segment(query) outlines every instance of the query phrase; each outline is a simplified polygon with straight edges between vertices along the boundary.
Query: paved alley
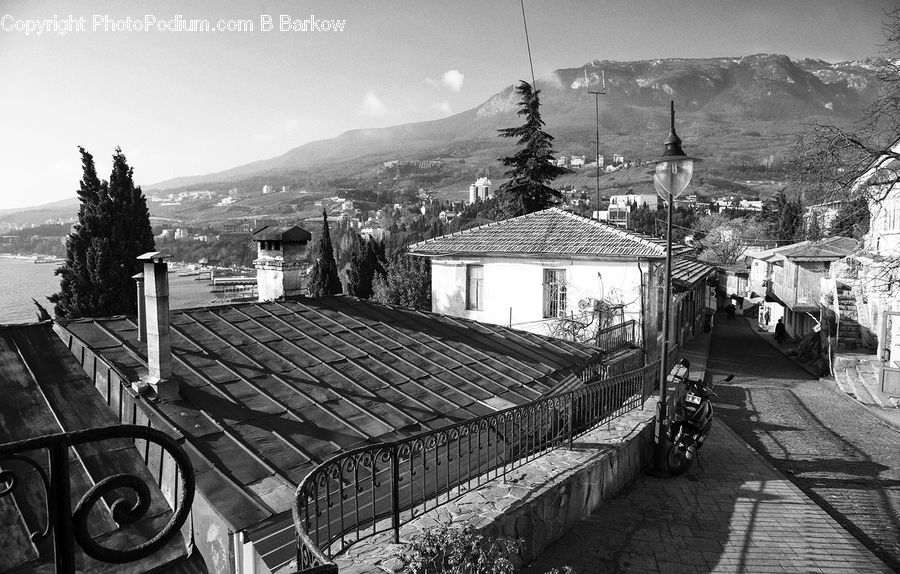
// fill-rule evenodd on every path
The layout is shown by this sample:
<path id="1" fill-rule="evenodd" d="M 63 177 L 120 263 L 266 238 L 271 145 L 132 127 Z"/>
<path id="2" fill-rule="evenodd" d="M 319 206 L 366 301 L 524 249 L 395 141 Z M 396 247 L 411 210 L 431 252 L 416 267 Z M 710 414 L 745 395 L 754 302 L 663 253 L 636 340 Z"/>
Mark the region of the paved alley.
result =
<path id="1" fill-rule="evenodd" d="M 706 370 L 715 374 L 735 373 L 733 382 L 718 386 L 717 421 L 697 463 L 682 477 L 661 479 L 644 475 L 549 547 L 534 565 L 524 570 L 527 574 L 542 574 L 555 567 L 572 566 L 579 574 L 602 573 L 810 572 L 861 573 L 894 571 L 892 543 L 896 544 L 897 473 L 898 434 L 834 389 L 834 383 L 817 381 L 759 337 L 743 319 L 728 321 L 719 315 L 710 347 Z M 721 423 L 724 419 L 737 433 Z"/>
<path id="2" fill-rule="evenodd" d="M 532 567 L 523 571 L 528 574 L 542 574 L 554 567 L 571 566 L 580 574 L 603 573 L 728 573 L 797 572 L 866 573 L 891 571 L 817 506 L 725 427 L 715 427 L 702 452 L 700 469 L 695 464 L 685 476 L 662 479 L 642 475 L 620 495 L 606 503 L 546 551 Z"/>
<path id="3" fill-rule="evenodd" d="M 849 531 L 893 568 L 900 571 L 900 433 L 884 424 L 866 409 L 839 391 L 832 380 L 816 380 L 764 340 L 744 319 L 726 320 L 720 315 L 717 320 L 708 357 L 708 371 L 715 373 L 735 372 L 735 381 L 718 387 L 717 416 L 833 516 Z"/>

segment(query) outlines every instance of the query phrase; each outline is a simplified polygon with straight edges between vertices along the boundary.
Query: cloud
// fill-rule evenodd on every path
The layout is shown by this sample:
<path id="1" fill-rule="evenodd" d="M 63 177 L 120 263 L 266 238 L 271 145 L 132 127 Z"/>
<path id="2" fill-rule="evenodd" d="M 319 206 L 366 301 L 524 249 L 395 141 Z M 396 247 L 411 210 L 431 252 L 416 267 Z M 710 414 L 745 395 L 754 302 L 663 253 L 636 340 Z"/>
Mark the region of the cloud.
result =
<path id="1" fill-rule="evenodd" d="M 374 117 L 383 116 L 387 113 L 387 109 L 385 105 L 377 95 L 373 91 L 369 91 L 365 94 L 362 105 L 359 111 L 359 115 Z"/>
<path id="2" fill-rule="evenodd" d="M 451 115 L 452 111 L 450 104 L 446 101 L 438 102 L 431 105 L 431 110 L 435 111 L 443 115 Z"/>
<path id="3" fill-rule="evenodd" d="M 562 89 L 563 85 L 562 80 L 556 72 L 552 72 L 546 76 L 542 77 L 537 80 L 540 82 L 545 83 L 557 89 Z M 582 81 L 583 84 L 583 78 Z"/>
<path id="4" fill-rule="evenodd" d="M 442 76 L 441 83 L 445 86 L 454 91 L 459 92 L 463 86 L 464 76 L 459 70 L 447 70 Z"/>

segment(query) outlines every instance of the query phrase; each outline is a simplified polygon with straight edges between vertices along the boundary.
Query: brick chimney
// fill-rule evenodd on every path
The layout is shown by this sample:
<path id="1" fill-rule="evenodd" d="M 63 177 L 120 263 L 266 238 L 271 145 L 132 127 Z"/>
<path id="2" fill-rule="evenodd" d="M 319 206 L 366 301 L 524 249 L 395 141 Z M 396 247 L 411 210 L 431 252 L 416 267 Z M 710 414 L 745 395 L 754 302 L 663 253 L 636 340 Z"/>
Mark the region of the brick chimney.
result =
<path id="1" fill-rule="evenodd" d="M 143 261 L 144 305 L 146 320 L 147 360 L 148 374 L 141 377 L 141 381 L 155 391 L 158 401 L 170 401 L 179 397 L 179 382 L 173 377 L 169 322 L 169 304 L 168 271 L 165 258 L 171 256 L 162 252 L 149 252 L 137 257 L 138 261 Z"/>
<path id="2" fill-rule="evenodd" d="M 278 299 L 288 296 L 302 294 L 304 289 L 302 271 L 308 262 L 308 244 L 312 234 L 300 227 L 278 227 L 266 226 L 254 232 L 252 238 L 258 245 L 258 258 L 253 262 L 257 272 L 257 282 L 258 298 L 260 302 Z"/>

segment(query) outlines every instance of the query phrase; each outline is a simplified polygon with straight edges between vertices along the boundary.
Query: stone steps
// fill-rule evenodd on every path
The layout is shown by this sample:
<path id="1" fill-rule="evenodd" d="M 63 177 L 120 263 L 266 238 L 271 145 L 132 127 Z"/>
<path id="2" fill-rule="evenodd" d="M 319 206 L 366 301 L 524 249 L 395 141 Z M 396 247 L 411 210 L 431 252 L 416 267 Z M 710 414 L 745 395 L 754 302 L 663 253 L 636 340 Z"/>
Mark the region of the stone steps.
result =
<path id="1" fill-rule="evenodd" d="M 900 399 L 892 397 L 880 392 L 878 388 L 878 374 L 876 366 L 870 361 L 874 360 L 874 356 L 864 355 L 852 356 L 842 356 L 838 355 L 835 359 L 835 379 L 840 389 L 863 404 L 880 408 L 900 408 Z"/>

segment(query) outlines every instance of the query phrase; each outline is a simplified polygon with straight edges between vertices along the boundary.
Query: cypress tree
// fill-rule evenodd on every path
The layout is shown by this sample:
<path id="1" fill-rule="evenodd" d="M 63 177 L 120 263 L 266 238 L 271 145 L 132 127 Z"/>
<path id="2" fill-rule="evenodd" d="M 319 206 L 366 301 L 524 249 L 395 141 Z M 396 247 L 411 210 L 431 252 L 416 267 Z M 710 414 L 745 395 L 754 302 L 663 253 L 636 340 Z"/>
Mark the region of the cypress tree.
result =
<path id="1" fill-rule="evenodd" d="M 358 242 L 356 249 L 352 255 L 347 273 L 347 293 L 360 298 L 369 299 L 373 293 L 373 283 L 375 276 L 385 272 L 379 256 L 380 249 L 376 241 L 369 237 Z"/>
<path id="2" fill-rule="evenodd" d="M 498 193 L 503 209 L 509 217 L 525 214 L 548 208 L 559 201 L 562 196 L 560 192 L 548 186 L 547 183 L 570 171 L 555 164 L 554 153 L 552 145 L 553 137 L 543 131 L 544 122 L 540 114 L 539 90 L 534 90 L 528 82 L 521 81 L 515 92 L 521 97 L 519 115 L 524 116 L 526 120 L 522 126 L 499 130 L 501 137 L 518 138 L 519 149 L 513 156 L 500 159 L 504 166 L 513 168 L 504 174 L 511 179 L 499 187 Z"/>
<path id="3" fill-rule="evenodd" d="M 342 287 L 338 275 L 337 267 L 327 219 L 327 212 L 323 208 L 323 229 L 319 240 L 318 251 L 319 255 L 313 266 L 310 281 L 309 292 L 312 297 L 328 296 L 342 293 Z"/>
<path id="4" fill-rule="evenodd" d="M 60 291 L 49 298 L 57 316 L 71 318 L 132 313 L 136 311 L 136 295 L 131 276 L 138 272 L 140 267 L 135 258 L 141 254 L 155 249 L 146 201 L 140 188 L 133 185 L 133 172 L 120 148 L 116 149 L 110 181 L 100 181 L 96 173 L 93 156 L 80 146 L 83 174 L 78 193 L 80 203 L 78 221 L 66 244 L 66 264 L 55 272 L 61 276 Z"/>

